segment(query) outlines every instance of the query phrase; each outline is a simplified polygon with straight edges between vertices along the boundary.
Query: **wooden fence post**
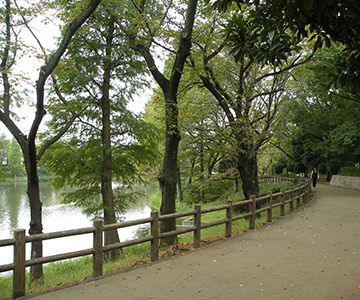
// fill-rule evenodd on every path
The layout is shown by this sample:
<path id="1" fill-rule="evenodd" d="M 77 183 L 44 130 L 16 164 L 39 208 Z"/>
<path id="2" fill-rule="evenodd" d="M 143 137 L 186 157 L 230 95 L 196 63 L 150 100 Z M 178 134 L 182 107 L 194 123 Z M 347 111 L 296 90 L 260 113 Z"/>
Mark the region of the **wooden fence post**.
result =
<path id="1" fill-rule="evenodd" d="M 93 235 L 93 246 L 94 250 L 93 259 L 93 277 L 99 277 L 103 275 L 103 221 L 101 220 L 94 220 L 93 223 L 93 227 L 95 227 L 95 231 Z"/>
<path id="2" fill-rule="evenodd" d="M 14 232 L 15 245 L 14 246 L 14 266 L 15 264 L 13 275 L 13 299 L 24 296 L 26 291 L 25 292 L 26 287 L 25 282 L 26 277 L 25 272 L 25 229 L 16 229 Z"/>
<path id="3" fill-rule="evenodd" d="M 227 204 L 230 206 L 226 209 L 226 218 L 228 221 L 226 222 L 225 233 L 225 237 L 227 238 L 231 237 L 232 233 L 232 212 L 233 204 L 232 200 L 227 200 Z"/>
<path id="4" fill-rule="evenodd" d="M 151 214 L 152 221 L 151 222 L 151 234 L 153 238 L 151 242 L 151 261 L 155 261 L 159 260 L 159 222 L 158 217 L 159 219 L 158 211 L 152 211 Z"/>
<path id="5" fill-rule="evenodd" d="M 268 193 L 269 197 L 267 201 L 269 202 L 267 203 L 270 208 L 268 209 L 267 214 L 267 222 L 270 223 L 272 222 L 272 212 L 273 198 L 273 194 L 270 190 Z"/>
<path id="6" fill-rule="evenodd" d="M 280 215 L 280 216 L 284 216 L 285 214 L 285 193 L 284 189 L 282 189 L 280 190 L 282 194 L 281 197 Z"/>
<path id="7" fill-rule="evenodd" d="M 297 208 L 299 208 L 301 204 L 301 188 L 300 185 L 297 189 L 297 197 L 298 195 L 297 204 Z"/>
<path id="8" fill-rule="evenodd" d="M 292 213 L 294 210 L 294 189 L 295 188 L 291 187 L 291 196 L 290 207 L 289 209 Z"/>
<path id="9" fill-rule="evenodd" d="M 194 225 L 196 228 L 194 232 L 193 241 L 193 247 L 196 248 L 200 248 L 201 234 L 201 205 L 197 204 L 199 205 L 194 205 L 194 209 L 196 210 L 196 214 L 194 216 Z"/>
<path id="10" fill-rule="evenodd" d="M 309 180 L 305 186 L 305 190 L 304 203 L 305 203 L 309 202 L 310 198 L 311 190 L 311 184 L 308 183 L 310 182 Z"/>
<path id="11" fill-rule="evenodd" d="M 251 230 L 255 228 L 255 221 L 256 215 L 255 217 L 256 204 L 256 200 L 255 195 L 251 195 L 250 198 L 251 202 L 252 200 L 250 207 L 251 207 L 251 211 L 250 212 L 252 213 L 249 219 L 249 229 Z"/>

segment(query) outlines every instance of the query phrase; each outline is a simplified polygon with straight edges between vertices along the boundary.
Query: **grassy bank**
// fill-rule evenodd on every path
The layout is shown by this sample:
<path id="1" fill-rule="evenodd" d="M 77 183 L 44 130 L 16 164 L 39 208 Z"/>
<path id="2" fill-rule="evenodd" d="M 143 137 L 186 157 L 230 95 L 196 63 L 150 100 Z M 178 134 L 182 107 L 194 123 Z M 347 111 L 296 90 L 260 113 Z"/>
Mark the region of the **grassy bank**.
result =
<path id="1" fill-rule="evenodd" d="M 79 259 L 53 263 L 44 266 L 44 279 L 32 284 L 28 281 L 27 284 L 27 293 L 37 293 L 42 291 L 51 290 L 57 287 L 91 279 L 92 273 L 92 257 L 88 256 Z M 150 243 L 143 244 L 125 248 L 123 257 L 117 261 L 113 262 L 106 262 L 104 266 L 104 275 L 124 269 L 128 269 L 150 259 Z M 178 246 L 174 248 L 165 248 L 161 250 L 160 256 L 163 257 L 185 251 L 189 249 L 193 240 L 193 233 L 188 233 L 178 236 Z M 215 226 L 201 231 L 202 245 L 224 238 L 225 225 Z M 229 192 L 221 196 L 218 200 L 202 204 L 202 208 L 212 207 L 224 204 L 225 200 L 230 198 L 235 202 L 243 199 L 242 192 L 235 193 Z M 12 293 L 12 275 L 0 277 L 0 299 L 10 298 Z M 293 184 L 289 183 L 276 183 L 262 182 L 260 185 L 260 195 L 266 194 L 269 191 L 277 191 L 281 188 L 287 189 Z M 202 221 L 209 222 L 225 218 L 225 211 L 217 211 L 202 215 Z M 249 220 L 238 220 L 233 223 L 233 234 L 241 234 L 249 225 Z M 193 209 L 193 204 L 183 202 L 177 204 L 177 211 L 188 211 Z M 154 207 L 160 207 L 160 193 L 154 193 L 151 197 L 151 205 Z M 266 219 L 266 215 L 264 212 L 262 218 L 256 219 L 256 227 L 262 226 Z M 280 209 L 274 209 L 272 218 L 276 219 L 280 214 Z"/>

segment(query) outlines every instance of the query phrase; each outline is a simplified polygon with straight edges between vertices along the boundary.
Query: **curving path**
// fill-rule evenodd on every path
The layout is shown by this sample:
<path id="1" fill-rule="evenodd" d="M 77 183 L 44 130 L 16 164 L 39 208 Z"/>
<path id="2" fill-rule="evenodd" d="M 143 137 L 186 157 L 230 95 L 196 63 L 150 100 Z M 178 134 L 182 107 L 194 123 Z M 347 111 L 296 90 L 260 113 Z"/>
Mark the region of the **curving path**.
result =
<path id="1" fill-rule="evenodd" d="M 34 296 L 35 300 L 80 299 L 88 300 L 97 299 L 139 300 L 143 299 L 170 300 L 227 299 L 269 300 L 276 299 L 294 299 L 317 300 L 321 299 L 352 300 L 360 299 L 360 190 L 353 190 L 321 184 L 314 191 L 315 199 L 311 204 L 292 215 L 275 223 L 211 245 L 179 257 L 167 259 L 146 267 L 142 266 L 129 271 L 123 272 L 84 284 L 60 289 L 50 293 Z"/>

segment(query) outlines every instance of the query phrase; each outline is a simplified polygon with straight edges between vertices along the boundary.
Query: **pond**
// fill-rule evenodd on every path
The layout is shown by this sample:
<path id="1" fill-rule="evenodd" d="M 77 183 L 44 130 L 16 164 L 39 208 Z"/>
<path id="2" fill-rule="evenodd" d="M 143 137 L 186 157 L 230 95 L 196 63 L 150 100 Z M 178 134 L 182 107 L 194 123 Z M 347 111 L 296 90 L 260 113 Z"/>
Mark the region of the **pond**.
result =
<path id="1" fill-rule="evenodd" d="M 43 233 L 88 227 L 92 227 L 92 222 L 91 218 L 82 213 L 81 209 L 72 205 L 60 203 L 59 193 L 46 183 L 40 183 L 40 195 L 43 206 Z M 10 184 L 0 184 L 0 239 L 12 238 L 14 229 L 24 228 L 28 233 L 30 218 L 30 211 L 28 198 L 26 192 L 26 183 L 15 183 Z M 43 242 L 43 255 L 46 256 L 92 248 L 92 234 L 86 234 L 77 236 L 48 240 Z M 150 217 L 151 210 L 146 197 L 140 197 L 120 218 L 124 221 Z M 129 240 L 140 234 L 148 229 L 148 225 L 139 225 L 120 229 L 118 229 L 119 235 L 121 241 Z M 0 265 L 12 263 L 13 259 L 13 247 L 0 247 Z M 27 259 L 30 259 L 30 244 L 26 244 Z"/>

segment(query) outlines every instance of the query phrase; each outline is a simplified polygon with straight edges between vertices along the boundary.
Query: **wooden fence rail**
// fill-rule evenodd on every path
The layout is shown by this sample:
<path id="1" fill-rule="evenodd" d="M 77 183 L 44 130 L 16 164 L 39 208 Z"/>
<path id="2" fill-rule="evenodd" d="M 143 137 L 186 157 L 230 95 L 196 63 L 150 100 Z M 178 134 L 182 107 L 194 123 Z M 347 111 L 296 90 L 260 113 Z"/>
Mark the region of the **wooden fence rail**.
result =
<path id="1" fill-rule="evenodd" d="M 195 205 L 194 210 L 190 211 L 159 216 L 157 211 L 151 212 L 151 217 L 108 225 L 104 225 L 101 220 L 95 220 L 92 227 L 70 230 L 49 233 L 26 236 L 24 229 L 16 229 L 14 232 L 14 238 L 10 239 L 0 240 L 0 247 L 9 246 L 13 246 L 14 250 L 14 262 L 10 264 L 0 265 L 0 272 L 13 271 L 13 298 L 17 298 L 25 295 L 26 267 L 89 255 L 93 255 L 93 276 L 98 277 L 103 275 L 103 253 L 114 249 L 118 249 L 147 242 L 150 242 L 151 261 L 155 261 L 159 259 L 159 243 L 162 238 L 186 233 L 193 232 L 193 248 L 199 248 L 201 239 L 201 230 L 210 227 L 225 224 L 225 237 L 231 237 L 232 231 L 232 222 L 244 218 L 249 218 L 249 229 L 255 229 L 255 223 L 256 215 L 262 212 L 267 212 L 267 222 L 272 223 L 272 213 L 274 208 L 280 207 L 280 215 L 285 216 L 285 205 L 288 204 L 291 212 L 294 208 L 294 203 L 296 200 L 296 207 L 301 206 L 301 199 L 304 204 L 310 200 L 311 188 L 311 183 L 309 179 L 303 180 L 302 185 L 286 191 L 282 190 L 277 193 L 268 192 L 267 195 L 257 198 L 252 195 L 250 199 L 234 203 L 229 199 L 225 205 L 201 209 L 201 205 Z M 93 233 L 93 248 L 34 259 L 26 260 L 25 253 L 26 243 L 79 235 L 86 234 Z M 103 246 L 103 232 L 105 231 L 150 223 L 150 235 L 140 238 L 105 246 Z M 194 221 L 193 226 L 159 234 L 159 222 L 167 219 L 184 217 L 193 216 Z M 224 219 L 202 224 L 201 219 L 202 214 L 213 212 L 225 209 L 226 214 Z M 285 178 L 280 179 L 273 177 L 264 177 L 263 179 L 269 181 L 291 181 L 291 179 Z M 247 207 L 247 211 L 234 216 L 233 213 L 235 208 Z"/>

